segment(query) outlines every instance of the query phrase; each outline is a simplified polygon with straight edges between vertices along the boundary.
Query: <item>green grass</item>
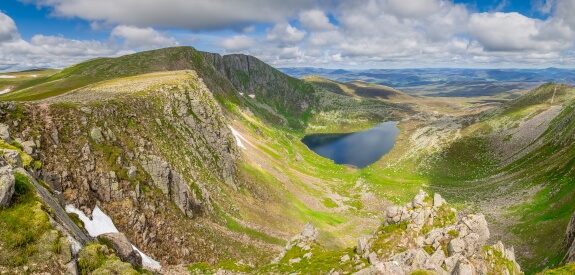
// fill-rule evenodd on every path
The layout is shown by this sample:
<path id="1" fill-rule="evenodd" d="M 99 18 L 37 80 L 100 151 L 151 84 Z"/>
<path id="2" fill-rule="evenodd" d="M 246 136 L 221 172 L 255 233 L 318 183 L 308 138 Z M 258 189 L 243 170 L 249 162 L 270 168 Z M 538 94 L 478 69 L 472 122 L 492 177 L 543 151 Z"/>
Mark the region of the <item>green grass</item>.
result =
<path id="1" fill-rule="evenodd" d="M 334 202 L 331 198 L 324 198 L 322 201 L 322 203 L 325 207 L 330 208 L 334 208 L 338 207 L 338 204 Z"/>
<path id="2" fill-rule="evenodd" d="M 139 272 L 132 267 L 131 264 L 121 261 L 116 255 L 112 254 L 112 249 L 105 252 L 102 245 L 98 243 L 89 243 L 79 252 L 78 265 L 79 271 L 81 275 L 96 274 L 116 274 L 129 275 L 148 274 L 146 270 Z"/>
<path id="3" fill-rule="evenodd" d="M 569 263 L 565 265 L 554 269 L 552 269 L 546 270 L 540 273 L 537 274 L 541 275 L 568 275 L 575 274 L 575 263 Z"/>
<path id="4" fill-rule="evenodd" d="M 20 145 L 20 148 L 12 144 L 9 144 L 2 140 L 0 140 L 0 151 L 3 149 L 17 150 L 20 155 L 22 161 L 22 165 L 27 168 L 34 164 L 34 159 L 29 155 L 23 152 Z"/>
<path id="5" fill-rule="evenodd" d="M 0 208 L 0 265 L 15 267 L 26 265 L 29 261 L 38 251 L 38 245 L 42 236 L 51 229 L 47 214 L 42 209 L 42 205 L 36 196 L 33 187 L 26 176 L 16 173 L 15 193 L 12 199 L 10 207 Z"/>

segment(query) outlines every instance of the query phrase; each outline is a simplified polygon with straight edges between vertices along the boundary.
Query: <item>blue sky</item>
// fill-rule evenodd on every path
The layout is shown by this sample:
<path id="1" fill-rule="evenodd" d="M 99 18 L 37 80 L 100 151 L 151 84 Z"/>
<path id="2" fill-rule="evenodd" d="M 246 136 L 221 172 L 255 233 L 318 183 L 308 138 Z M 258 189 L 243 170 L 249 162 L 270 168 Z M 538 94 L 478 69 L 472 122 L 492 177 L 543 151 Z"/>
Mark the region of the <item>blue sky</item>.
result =
<path id="1" fill-rule="evenodd" d="M 251 54 L 277 67 L 380 68 L 447 67 L 573 67 L 575 35 L 575 0 L 290 0 L 97 0 L 1 0 L 0 5 L 0 71 L 10 71 L 41 67 L 61 68 L 87 59 L 103 56 L 117 56 L 134 52 L 170 46 L 187 45 L 203 50 L 224 54 L 233 53 Z"/>

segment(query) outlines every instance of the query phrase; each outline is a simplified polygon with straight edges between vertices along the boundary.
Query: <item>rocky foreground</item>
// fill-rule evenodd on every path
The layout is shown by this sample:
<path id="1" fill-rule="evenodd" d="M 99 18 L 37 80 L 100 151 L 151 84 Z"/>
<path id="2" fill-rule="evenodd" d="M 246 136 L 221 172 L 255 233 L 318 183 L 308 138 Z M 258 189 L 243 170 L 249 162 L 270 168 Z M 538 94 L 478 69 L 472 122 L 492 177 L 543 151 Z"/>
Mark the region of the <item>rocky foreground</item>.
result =
<path id="1" fill-rule="evenodd" d="M 357 247 L 341 251 L 330 251 L 321 247 L 317 241 L 318 231 L 311 223 L 307 224 L 302 232 L 291 239 L 277 258 L 268 266 L 257 268 L 241 263 L 221 263 L 216 266 L 196 265 L 192 267 L 194 274 L 289 274 L 295 272 L 299 274 L 356 274 L 360 275 L 375 274 L 451 274 L 464 275 L 487 274 L 523 274 L 515 259 L 513 247 L 507 249 L 500 241 L 493 245 L 488 245 L 490 234 L 485 217 L 481 214 L 458 216 L 456 210 L 449 207 L 444 199 L 437 193 L 432 197 L 422 190 L 411 202 L 404 206 L 389 206 L 385 212 L 385 222 L 371 235 L 360 238 Z"/>

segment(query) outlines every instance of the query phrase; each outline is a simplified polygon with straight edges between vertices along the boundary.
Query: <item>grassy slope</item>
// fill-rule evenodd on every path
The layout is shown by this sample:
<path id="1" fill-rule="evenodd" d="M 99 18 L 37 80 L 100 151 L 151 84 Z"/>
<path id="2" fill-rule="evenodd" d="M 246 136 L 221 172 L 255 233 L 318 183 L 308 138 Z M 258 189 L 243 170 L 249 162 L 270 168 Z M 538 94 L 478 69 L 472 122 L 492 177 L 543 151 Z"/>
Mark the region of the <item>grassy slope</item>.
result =
<path id="1" fill-rule="evenodd" d="M 312 83 L 329 91 L 338 94 L 366 98 L 389 100 L 403 100 L 411 98 L 411 96 L 405 94 L 393 88 L 387 86 L 369 83 L 361 81 L 352 81 L 347 83 L 343 83 L 317 76 L 307 76 L 302 79 L 306 81 Z"/>
<path id="2" fill-rule="evenodd" d="M 63 264 L 70 260 L 70 252 L 66 249 L 69 244 L 65 237 L 59 232 L 54 230 L 50 222 L 44 206 L 35 194 L 33 187 L 25 175 L 15 174 L 16 181 L 15 186 L 15 192 L 10 206 L 4 208 L 0 208 L 0 272 L 7 269 L 13 272 L 23 272 L 24 266 L 32 267 L 31 271 L 45 271 L 58 273 L 62 271 Z M 52 262 L 52 264 L 46 265 L 48 262 Z"/>
<path id="3" fill-rule="evenodd" d="M 7 89 L 12 89 L 13 91 L 15 87 L 25 82 L 37 79 L 38 78 L 44 78 L 54 74 L 58 72 L 58 70 L 50 69 L 42 69 L 40 70 L 35 70 L 18 72 L 10 73 L 0 73 L 1 76 L 9 76 L 15 78 L 0 78 L 0 91 Z"/>
<path id="4" fill-rule="evenodd" d="M 511 233 L 500 236 L 509 243 L 516 246 L 521 266 L 530 273 L 559 263 L 564 255 L 561 245 L 563 231 L 575 209 L 572 202 L 575 198 L 575 185 L 571 184 L 575 178 L 575 173 L 572 168 L 575 163 L 575 146 L 574 142 L 575 128 L 570 122 L 575 118 L 575 102 L 573 98 L 573 88 L 559 85 L 557 91 L 554 84 L 547 84 L 487 114 L 481 121 L 468 127 L 468 131 L 463 138 L 453 143 L 440 153 L 428 176 L 432 188 L 443 191 L 448 198 L 462 204 L 475 205 L 483 209 L 502 208 L 496 212 L 508 221 L 503 221 L 499 226 Z M 496 154 L 490 146 L 493 128 L 505 120 L 505 127 L 519 127 L 521 121 L 530 119 L 552 106 L 544 103 L 551 103 L 552 97 L 555 104 L 562 104 L 564 108 L 542 135 L 529 144 L 537 144 L 534 150 L 508 165 L 501 166 Z M 505 152 L 511 156 L 514 152 Z"/>
<path id="5" fill-rule="evenodd" d="M 47 98 L 57 95 L 94 83 L 105 80 L 154 72 L 169 71 L 192 69 L 197 71 L 202 78 L 206 79 L 206 85 L 218 96 L 226 96 L 226 100 L 237 101 L 236 95 L 226 91 L 233 89 L 214 69 L 211 65 L 204 61 L 200 53 L 191 47 L 174 47 L 137 53 L 116 58 L 100 58 L 83 62 L 67 68 L 51 76 L 38 77 L 34 79 L 20 84 L 13 88 L 13 92 L 0 96 L 0 100 L 10 100 L 27 101 Z"/>

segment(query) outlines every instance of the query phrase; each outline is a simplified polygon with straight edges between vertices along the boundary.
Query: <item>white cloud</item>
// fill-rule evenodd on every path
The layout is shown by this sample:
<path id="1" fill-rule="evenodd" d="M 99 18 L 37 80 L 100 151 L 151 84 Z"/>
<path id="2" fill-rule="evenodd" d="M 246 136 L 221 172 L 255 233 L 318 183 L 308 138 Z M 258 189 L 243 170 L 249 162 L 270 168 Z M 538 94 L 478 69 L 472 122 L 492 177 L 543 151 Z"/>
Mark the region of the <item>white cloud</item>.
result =
<path id="1" fill-rule="evenodd" d="M 243 35 L 236 35 L 218 42 L 217 44 L 222 47 L 227 51 L 225 52 L 237 52 L 246 50 L 252 47 L 256 42 L 253 38 Z"/>
<path id="2" fill-rule="evenodd" d="M 0 12 L 0 21 L 11 24 L 0 24 L 1 34 L 10 33 L 9 39 L 3 39 L 0 43 L 0 71 L 15 71 L 33 68 L 61 68 L 93 58 L 107 56 L 116 56 L 133 52 L 128 49 L 123 48 L 111 41 L 82 40 L 70 39 L 60 36 L 50 36 L 39 34 L 35 35 L 28 41 L 21 38 L 16 26 L 11 18 Z M 7 32 L 3 30 L 10 30 Z"/>
<path id="3" fill-rule="evenodd" d="M 141 28 L 130 26 L 121 25 L 114 28 L 111 32 L 111 36 L 120 38 L 124 40 L 124 48 L 141 49 L 149 49 L 165 47 L 178 45 L 178 43 L 173 37 L 165 35 L 149 27 L 147 28 Z"/>
<path id="4" fill-rule="evenodd" d="M 0 13 L 0 43 L 2 42 L 15 40 L 19 38 L 19 36 L 17 28 L 15 22 L 10 17 L 5 14 L 1 12 Z"/>
<path id="5" fill-rule="evenodd" d="M 279 23 L 274 26 L 271 30 L 268 30 L 266 38 L 268 40 L 278 42 L 284 44 L 293 44 L 301 41 L 306 37 L 306 32 L 298 29 L 294 27 L 288 23 Z"/>
<path id="6" fill-rule="evenodd" d="M 300 13 L 299 18 L 300 23 L 307 29 L 313 31 L 322 31 L 331 30 L 336 27 L 330 23 L 329 19 L 323 11 L 316 9 L 312 10 L 308 10 Z"/>
<path id="7" fill-rule="evenodd" d="M 21 0 L 51 7 L 56 16 L 77 17 L 87 20 L 95 32 L 110 32 L 110 37 L 101 41 L 75 40 L 63 37 L 37 35 L 29 41 L 21 40 L 13 20 L 0 13 L 0 41 L 10 41 L 0 45 L 0 69 L 17 66 L 22 67 L 32 64 L 56 64 L 47 66 L 58 67 L 97 56 L 112 56 L 129 51 L 175 45 L 180 42 L 225 52 L 240 52 L 254 55 L 277 66 L 301 65 L 338 67 L 355 66 L 370 67 L 473 66 L 477 64 L 528 65 L 536 64 L 569 65 L 575 64 L 575 18 L 570 13 L 575 10 L 575 0 L 539 0 L 534 7 L 539 13 L 549 15 L 544 19 L 537 19 L 516 13 L 491 12 L 478 13 L 468 6 L 449 0 L 356 0 L 352 1 L 330 0 L 248 0 L 244 1 L 226 0 L 168 0 L 162 1 L 148 0 Z M 501 9 L 511 1 L 506 0 L 493 10 Z M 163 32 L 157 31 L 157 27 L 165 27 Z M 216 29 L 225 31 L 210 32 Z"/>
<path id="8" fill-rule="evenodd" d="M 418 18 L 424 16 L 430 15 L 438 11 L 443 4 L 446 4 L 440 0 L 387 0 L 387 8 L 390 13 L 396 15 L 400 17 L 413 18 Z"/>
<path id="9" fill-rule="evenodd" d="M 564 32 L 563 35 L 550 37 L 541 31 L 554 22 L 551 21 L 545 22 L 541 20 L 529 18 L 517 13 L 505 13 L 497 12 L 495 13 L 485 13 L 473 14 L 470 19 L 469 28 L 469 34 L 480 43 L 484 47 L 486 51 L 538 51 L 546 53 L 551 51 L 562 50 L 573 45 L 565 39 L 573 38 L 570 32 Z M 560 32 L 555 32 L 555 34 L 560 34 Z M 551 29 L 556 30 L 556 27 Z"/>
<path id="10" fill-rule="evenodd" d="M 531 2 L 533 3 L 535 9 L 541 13 L 546 14 L 550 14 L 552 11 L 556 3 L 556 1 L 554 0 L 536 0 Z"/>
<path id="11" fill-rule="evenodd" d="M 23 0 L 40 5 L 52 7 L 56 16 L 69 17 L 77 17 L 91 21 L 100 20 L 116 24 L 144 27 L 152 26 L 175 27 L 196 30 L 200 30 L 224 28 L 241 28 L 252 23 L 274 23 L 295 15 L 301 10 L 315 6 L 314 0 L 247 0 L 243 1 L 231 0 L 165 0 L 161 1 L 151 0 Z"/>
<path id="12" fill-rule="evenodd" d="M 559 19 L 564 21 L 565 23 L 571 27 L 571 29 L 575 31 L 575 16 L 573 16 L 573 12 L 575 11 L 575 0 L 557 0 L 555 4 L 556 4 L 555 11 L 556 12 L 555 17 Z"/>

